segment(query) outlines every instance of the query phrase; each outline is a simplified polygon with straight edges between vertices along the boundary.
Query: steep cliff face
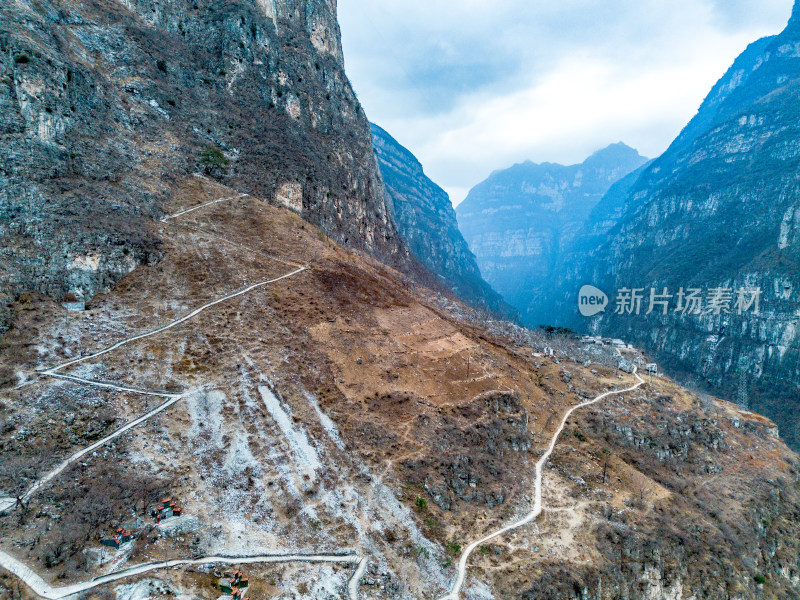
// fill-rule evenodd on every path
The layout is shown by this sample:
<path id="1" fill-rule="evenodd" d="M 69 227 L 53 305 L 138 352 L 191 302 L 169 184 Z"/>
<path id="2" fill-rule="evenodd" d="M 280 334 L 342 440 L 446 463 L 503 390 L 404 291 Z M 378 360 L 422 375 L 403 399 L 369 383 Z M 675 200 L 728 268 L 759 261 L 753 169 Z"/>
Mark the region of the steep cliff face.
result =
<path id="1" fill-rule="evenodd" d="M 375 124 L 371 124 L 373 144 L 379 163 L 385 186 L 387 200 L 392 211 L 397 229 L 415 256 L 433 272 L 443 278 L 447 285 L 457 296 L 474 305 L 499 314 L 510 316 L 516 312 L 483 279 L 473 255 L 459 230 L 455 213 L 447 193 L 426 176 L 419 161 L 384 130 Z"/>
<path id="2" fill-rule="evenodd" d="M 608 244 L 596 253 L 575 283 L 595 282 L 609 294 L 622 287 L 667 289 L 673 296 L 666 316 L 660 307 L 649 316 L 602 314 L 588 326 L 644 343 L 669 367 L 703 386 L 767 414 L 778 423 L 782 435 L 796 448 L 800 443 L 800 421 L 797 416 L 797 392 L 800 376 L 798 302 L 800 298 L 800 106 L 800 19 L 797 6 L 784 33 L 752 43 L 711 91 L 697 114 L 663 156 L 647 167 L 628 193 L 626 209 Z M 704 303 L 699 315 L 676 311 L 680 288 L 700 288 Z M 736 307 L 737 289 L 761 289 L 759 313 L 752 306 L 740 314 Z M 729 289 L 732 296 L 721 311 L 708 304 L 715 288 Z M 567 313 L 575 316 L 576 304 L 570 303 Z"/>
<path id="3" fill-rule="evenodd" d="M 549 163 L 538 164 L 527 162 L 495 173 L 471 190 L 464 202 L 457 207 L 459 225 L 487 281 L 511 304 L 521 311 L 524 321 L 531 325 L 552 322 L 548 306 L 553 288 L 560 278 L 565 255 L 594 208 L 611 185 L 644 163 L 646 159 L 624 144 L 618 143 L 597 152 L 581 164 L 569 166 Z"/>
<path id="4" fill-rule="evenodd" d="M 160 242 L 149 226 L 173 191 L 175 180 L 196 171 L 214 176 L 234 188 L 290 207 L 341 243 L 368 251 L 396 265 L 407 261 L 407 251 L 396 233 L 386 205 L 365 116 L 344 74 L 335 0 L 240 0 L 222 3 L 205 0 L 100 0 L 78 3 L 61 0 L 23 0 L 0 5 L 0 238 L 0 288 L 6 301 L 24 290 L 39 290 L 60 300 L 69 295 L 85 300 L 106 289 L 138 264 L 158 261 Z"/>

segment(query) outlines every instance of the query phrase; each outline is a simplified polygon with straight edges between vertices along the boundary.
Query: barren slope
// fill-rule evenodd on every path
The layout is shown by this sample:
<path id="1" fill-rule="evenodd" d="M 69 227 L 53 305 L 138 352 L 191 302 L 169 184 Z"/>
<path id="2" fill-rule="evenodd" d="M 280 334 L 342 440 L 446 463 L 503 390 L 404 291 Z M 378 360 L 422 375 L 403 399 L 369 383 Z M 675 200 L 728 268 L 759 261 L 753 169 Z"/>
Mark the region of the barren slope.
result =
<path id="1" fill-rule="evenodd" d="M 95 297 L 85 312 L 70 312 L 32 293 L 15 305 L 15 326 L 1 339 L 0 360 L 6 374 L 0 398 L 0 495 L 18 496 L 65 458 L 160 404 L 165 399 L 56 379 L 37 372 L 165 326 L 224 296 L 250 289 L 169 328 L 123 344 L 108 353 L 66 366 L 55 373 L 181 398 L 168 408 L 72 464 L 24 503 L 0 517 L 0 548 L 36 570 L 56 586 L 149 561 L 212 555 L 315 554 L 364 556 L 369 562 L 359 589 L 361 598 L 433 598 L 448 592 L 462 547 L 530 511 L 534 466 L 568 408 L 600 393 L 629 386 L 633 377 L 618 371 L 611 349 L 582 348 L 573 340 L 527 333 L 504 324 L 481 321 L 481 316 L 411 282 L 385 266 L 340 247 L 292 212 L 196 176 L 176 183 L 168 213 L 199 207 L 148 227 L 164 241 L 162 261 L 138 267 L 108 294 Z M 764 419 L 708 398 L 702 399 L 661 380 L 574 413 L 558 443 L 544 477 L 544 512 L 538 521 L 480 547 L 470 559 L 464 598 L 664 597 L 787 597 L 798 592 L 798 462 Z M 246 564 L 253 598 L 343 598 L 355 565 L 342 562 L 291 562 Z M 226 566 L 184 565 L 178 569 L 155 571 L 95 588 L 93 592 L 127 598 L 133 582 L 157 579 L 162 588 L 211 600 L 219 595 L 214 576 Z M 146 510 L 166 494 L 178 499 L 190 521 L 182 532 L 169 536 L 156 527 Z M 135 532 L 133 545 L 101 553 L 99 540 L 121 524 Z M 32 595 L 10 574 L 0 580 L 8 595 Z"/>

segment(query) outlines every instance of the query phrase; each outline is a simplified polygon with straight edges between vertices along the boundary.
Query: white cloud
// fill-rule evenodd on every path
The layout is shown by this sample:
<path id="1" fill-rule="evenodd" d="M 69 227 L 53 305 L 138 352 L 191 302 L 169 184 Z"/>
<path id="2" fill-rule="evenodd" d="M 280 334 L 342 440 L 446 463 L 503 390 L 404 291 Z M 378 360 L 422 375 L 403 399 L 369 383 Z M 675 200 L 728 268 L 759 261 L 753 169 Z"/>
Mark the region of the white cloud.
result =
<path id="1" fill-rule="evenodd" d="M 792 0 L 761 0 L 757 3 L 741 0 L 545 0 L 479 0 L 396 0 L 389 2 L 340 0 L 339 8 L 348 74 L 370 118 L 386 129 L 420 159 L 430 177 L 450 192 L 454 203 L 493 170 L 526 160 L 578 163 L 595 150 L 620 139 L 649 156 L 659 155 L 695 113 L 706 93 L 748 43 L 781 30 L 791 13 Z"/>

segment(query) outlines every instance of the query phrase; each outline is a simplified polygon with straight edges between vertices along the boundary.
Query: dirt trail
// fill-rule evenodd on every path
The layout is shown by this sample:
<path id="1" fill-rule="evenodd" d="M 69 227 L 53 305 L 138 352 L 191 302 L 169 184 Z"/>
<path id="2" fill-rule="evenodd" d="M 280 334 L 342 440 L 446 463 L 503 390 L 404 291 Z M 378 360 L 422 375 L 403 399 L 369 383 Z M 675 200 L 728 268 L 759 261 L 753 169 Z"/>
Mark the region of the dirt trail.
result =
<path id="1" fill-rule="evenodd" d="M 348 593 L 350 600 L 358 600 L 358 586 L 367 565 L 367 559 L 355 554 L 265 554 L 233 557 L 215 556 L 192 559 L 178 559 L 155 563 L 148 563 L 128 568 L 80 583 L 57 587 L 51 586 L 35 571 L 6 552 L 0 551 L 0 566 L 18 577 L 39 596 L 51 600 L 57 600 L 121 579 L 160 569 L 185 565 L 267 563 L 314 562 L 357 564 L 356 570 L 348 581 Z M 87 447 L 71 455 L 33 484 L 21 498 L 24 503 L 72 464 L 94 450 L 165 410 L 183 398 L 197 391 L 193 390 L 178 394 L 147 390 L 57 373 L 67 367 L 102 356 L 130 343 L 162 333 L 185 322 L 211 307 L 259 288 L 293 276 L 307 270 L 309 266 L 287 263 L 298 268 L 281 276 L 255 284 L 207 303 L 185 315 L 151 331 L 126 338 L 102 350 L 38 371 L 42 375 L 122 392 L 142 394 L 167 398 L 162 404 Z M 221 202 L 246 197 L 247 193 L 236 196 L 219 198 L 165 217 L 160 221 L 165 222 L 198 209 Z M 0 497 L 0 516 L 18 504 L 17 499 Z M 234 242 L 220 238 L 224 241 L 238 245 Z"/>
<path id="2" fill-rule="evenodd" d="M 353 554 L 267 554 L 247 556 L 211 556 L 193 559 L 177 559 L 155 563 L 146 563 L 112 573 L 84 582 L 58 587 L 51 586 L 35 572 L 27 566 L 5 552 L 0 551 L 0 565 L 18 577 L 39 596 L 51 600 L 58 600 L 111 582 L 145 573 L 154 570 L 187 565 L 219 564 L 236 565 L 252 563 L 268 563 L 313 562 L 355 564 L 363 561 L 360 556 Z M 357 596 L 351 596 L 351 600 L 357 600 Z"/>
<path id="3" fill-rule="evenodd" d="M 178 217 L 202 208 L 222 202 L 243 198 L 250 195 L 245 193 L 241 193 L 235 196 L 224 197 L 205 202 L 162 218 L 160 222 L 167 222 Z"/>
<path id="4" fill-rule="evenodd" d="M 78 451 L 68 457 L 41 478 L 35 482 L 21 498 L 22 502 L 26 502 L 36 493 L 71 465 L 82 458 L 82 457 L 121 435 L 132 428 L 146 421 L 157 414 L 167 409 L 192 391 L 181 395 L 165 394 L 169 399 L 154 409 L 121 427 L 109 435 Z M 10 498 L 0 499 L 0 516 L 18 504 L 16 499 Z M 123 392 L 128 389 L 116 387 Z"/>
<path id="5" fill-rule="evenodd" d="M 530 523 L 538 517 L 542 510 L 542 490 L 543 468 L 553 451 L 557 441 L 572 413 L 579 409 L 596 403 L 609 396 L 633 391 L 644 384 L 644 380 L 639 376 L 634 366 L 633 374 L 639 382 L 627 389 L 606 392 L 597 396 L 593 399 L 574 406 L 565 413 L 558 428 L 552 438 L 548 448 L 536 464 L 535 471 L 535 499 L 533 509 L 521 519 L 473 542 L 467 546 L 462 554 L 457 567 L 457 576 L 448 594 L 439 598 L 439 600 L 459 600 L 461 590 L 466 578 L 468 560 L 473 551 L 479 546 L 501 535 Z"/>
<path id="6" fill-rule="evenodd" d="M 307 270 L 308 266 L 302 266 L 290 272 L 275 278 L 257 283 L 207 303 L 179 318 L 174 320 L 163 326 L 153 330 L 124 339 L 102 350 L 70 360 L 50 368 L 39 371 L 42 375 L 53 376 L 58 371 L 73 365 L 102 356 L 130 343 L 156 335 L 173 328 L 191 319 L 206 310 L 216 305 L 245 294 L 256 289 L 296 275 Z"/>

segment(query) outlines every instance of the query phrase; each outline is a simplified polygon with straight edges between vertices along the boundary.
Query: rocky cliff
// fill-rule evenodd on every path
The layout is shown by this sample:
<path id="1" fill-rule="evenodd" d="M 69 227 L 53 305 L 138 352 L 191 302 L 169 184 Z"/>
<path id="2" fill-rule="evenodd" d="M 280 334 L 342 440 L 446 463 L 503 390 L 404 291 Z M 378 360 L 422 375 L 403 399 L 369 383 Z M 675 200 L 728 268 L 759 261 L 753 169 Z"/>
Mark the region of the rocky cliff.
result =
<path id="1" fill-rule="evenodd" d="M 562 314 L 576 315 L 575 293 L 579 284 L 593 282 L 610 294 L 622 287 L 667 290 L 672 302 L 664 315 L 660 304 L 651 315 L 615 315 L 609 310 L 587 324 L 575 317 L 569 321 L 643 343 L 667 366 L 696 384 L 767 414 L 778 423 L 782 435 L 796 448 L 800 446 L 800 420 L 797 416 L 797 390 L 800 383 L 799 319 L 797 308 L 800 297 L 800 143 L 800 13 L 797 6 L 784 32 L 752 43 L 708 94 L 698 113 L 663 155 L 648 166 L 627 193 L 625 210 L 610 239 L 581 270 L 561 297 L 570 299 Z M 696 310 L 678 310 L 680 290 L 699 289 L 703 304 Z M 739 311 L 737 290 L 761 290 L 760 307 Z M 713 290 L 727 290 L 725 301 L 715 308 Z M 642 314 L 649 308 L 646 296 Z"/>
<path id="2" fill-rule="evenodd" d="M 383 177 L 388 204 L 392 211 L 397 229 L 415 256 L 434 273 L 438 274 L 458 297 L 476 306 L 498 314 L 511 316 L 515 311 L 482 278 L 474 256 L 459 230 L 455 213 L 447 193 L 426 176 L 420 163 L 416 157 L 379 126 L 371 124 L 373 144 Z"/>
<path id="3" fill-rule="evenodd" d="M 8 301 L 24 290 L 38 290 L 59 299 L 88 300 L 140 264 L 159 261 L 161 241 L 148 224 L 161 215 L 178 179 L 193 171 L 212 176 L 238 189 L 289 207 L 341 243 L 365 250 L 393 264 L 404 264 L 408 252 L 394 230 L 375 161 L 366 119 L 344 73 L 335 0 L 239 0 L 222 3 L 205 0 L 101 0 L 77 3 L 64 0 L 23 0 L 0 5 L 0 288 L 6 319 Z"/>
<path id="4" fill-rule="evenodd" d="M 378 599 L 441 598 L 452 588 L 463 548 L 531 512 L 537 465 L 551 448 L 542 489 L 545 511 L 532 523 L 478 546 L 470 557 L 462 598 L 711 599 L 797 598 L 800 592 L 800 462 L 766 418 L 726 402 L 687 392 L 665 377 L 644 384 L 617 369 L 616 351 L 495 321 L 408 280 L 353 246 L 393 259 L 403 256 L 387 211 L 350 222 L 351 212 L 383 206 L 369 137 L 341 78 L 340 111 L 303 112 L 314 102 L 317 78 L 333 83 L 341 72 L 335 45 L 318 29 L 299 34 L 333 3 L 307 3 L 293 13 L 282 3 L 119 4 L 98 1 L 3 5 L 5 64 L 13 72 L 4 101 L 3 210 L 3 282 L 45 289 L 21 294 L 9 306 L 17 321 L 0 339 L 0 585 L 0 598 L 62 597 L 75 584 L 86 598 L 218 598 L 220 576 L 243 567 L 252 598 Z M 273 85 L 264 55 L 240 68 L 264 74 L 263 84 L 239 87 L 238 72 L 201 49 L 235 31 L 255 39 L 220 48 L 280 57 L 320 47 L 320 72 L 298 58 Z M 60 292 L 87 297 L 122 277 L 107 293 L 94 294 L 84 311 L 68 311 L 57 302 Z M 182 516 L 158 521 L 151 512 L 167 495 L 180 505 Z M 229 94 L 252 100 L 269 91 L 272 108 L 227 101 Z M 66 63 L 62 87 L 44 87 L 49 70 Z M 107 543 L 119 526 L 133 537 L 116 550 Z M 357 129 L 325 130 L 327 118 L 350 119 Z M 646 360 L 635 350 L 623 350 L 632 365 Z M 566 417 L 568 410 L 594 397 L 599 401 Z M 177 70 L 196 85 L 170 83 Z M 329 150 L 337 168 L 315 161 Z M 241 192 L 262 185 L 265 196 Z M 194 39 L 190 58 L 181 39 Z M 303 178 L 284 180 L 294 167 Z"/>
<path id="5" fill-rule="evenodd" d="M 550 163 L 537 164 L 526 162 L 492 174 L 488 179 L 474 187 L 456 210 L 460 227 L 486 279 L 507 301 L 521 312 L 524 323 L 534 325 L 552 322 L 549 307 L 552 291 L 561 277 L 566 255 L 591 213 L 610 186 L 647 161 L 633 149 L 619 142 L 597 152 L 580 164 L 569 166 Z"/>

